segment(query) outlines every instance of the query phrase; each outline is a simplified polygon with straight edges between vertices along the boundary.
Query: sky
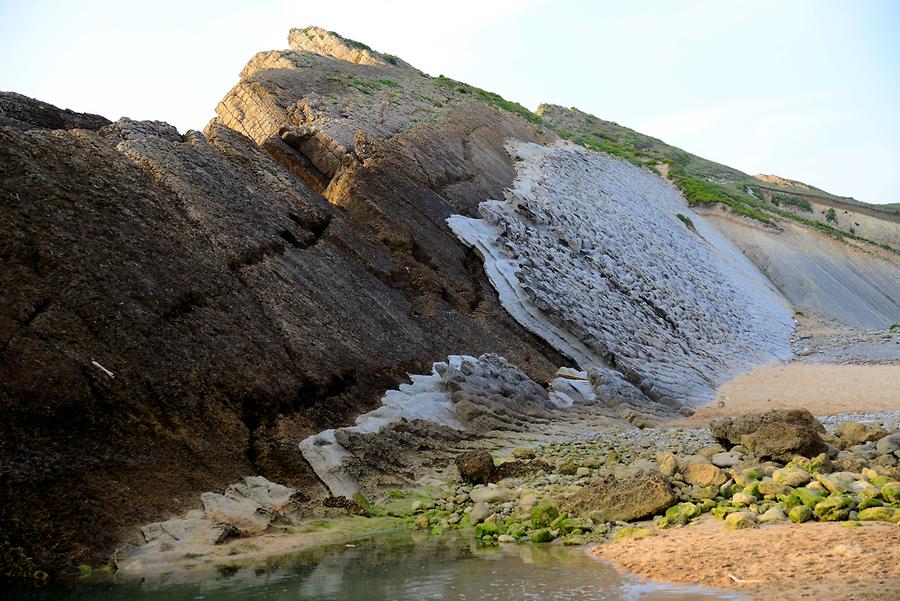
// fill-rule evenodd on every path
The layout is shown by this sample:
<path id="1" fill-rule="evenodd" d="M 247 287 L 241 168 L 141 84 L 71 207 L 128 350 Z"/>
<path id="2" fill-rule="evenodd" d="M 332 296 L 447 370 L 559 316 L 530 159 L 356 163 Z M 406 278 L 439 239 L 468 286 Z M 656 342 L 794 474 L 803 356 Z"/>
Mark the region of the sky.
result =
<path id="1" fill-rule="evenodd" d="M 751 174 L 772 173 L 809 183 L 831 192 L 875 203 L 900 202 L 900 4 L 896 0 L 660 1 L 491 0 L 439 2 L 397 0 L 235 1 L 0 0 L 0 90 L 20 92 L 65 108 L 107 116 L 164 120 L 183 130 L 203 128 L 247 61 L 258 51 L 287 47 L 287 29 L 315 24 L 401 57 L 431 75 L 441 74 L 499 93 L 534 110 L 542 102 L 573 106 Z"/>

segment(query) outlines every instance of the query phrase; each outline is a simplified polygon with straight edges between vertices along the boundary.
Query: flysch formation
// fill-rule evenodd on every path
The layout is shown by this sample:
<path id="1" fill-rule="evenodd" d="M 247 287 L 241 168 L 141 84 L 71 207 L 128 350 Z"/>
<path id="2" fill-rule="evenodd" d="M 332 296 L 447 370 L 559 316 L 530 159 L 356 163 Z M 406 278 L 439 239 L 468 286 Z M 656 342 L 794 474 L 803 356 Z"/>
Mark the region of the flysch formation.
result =
<path id="1" fill-rule="evenodd" d="M 650 399 L 676 408 L 710 401 L 718 382 L 749 365 L 790 358 L 788 339 L 793 327 L 792 315 L 782 297 L 738 250 L 690 211 L 676 191 L 658 177 L 622 161 L 566 144 L 547 147 L 534 144 L 513 144 L 508 151 L 518 159 L 516 180 L 503 199 L 480 204 L 481 220 L 456 215 L 447 220 L 454 232 L 483 256 L 486 271 L 504 306 L 520 323 L 577 362 L 582 369 L 604 365 L 618 370 Z M 677 215 L 689 216 L 695 230 L 689 230 Z"/>

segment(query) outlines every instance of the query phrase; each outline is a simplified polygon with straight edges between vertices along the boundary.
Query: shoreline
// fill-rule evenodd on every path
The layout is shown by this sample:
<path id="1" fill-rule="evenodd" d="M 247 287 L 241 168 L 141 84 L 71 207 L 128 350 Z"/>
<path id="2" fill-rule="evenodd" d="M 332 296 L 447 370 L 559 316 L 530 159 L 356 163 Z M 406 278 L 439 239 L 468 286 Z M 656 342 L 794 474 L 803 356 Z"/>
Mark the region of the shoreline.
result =
<path id="1" fill-rule="evenodd" d="M 654 536 L 627 539 L 594 546 L 587 552 L 593 557 L 610 562 L 625 573 L 647 579 L 651 582 L 684 584 L 748 594 L 752 599 L 828 599 L 854 601 L 892 601 L 900 597 L 900 526 L 883 522 L 861 523 L 860 527 L 845 527 L 837 523 L 774 524 L 740 531 L 729 531 L 717 520 L 707 518 L 683 528 L 658 531 Z"/>

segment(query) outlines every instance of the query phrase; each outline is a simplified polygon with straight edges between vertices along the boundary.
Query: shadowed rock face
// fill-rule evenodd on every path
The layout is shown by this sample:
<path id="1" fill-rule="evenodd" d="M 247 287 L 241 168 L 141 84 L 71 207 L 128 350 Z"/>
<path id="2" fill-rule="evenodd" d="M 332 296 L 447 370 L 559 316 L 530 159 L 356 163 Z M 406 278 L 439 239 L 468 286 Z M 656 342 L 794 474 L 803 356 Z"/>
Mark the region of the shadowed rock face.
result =
<path id="1" fill-rule="evenodd" d="M 0 542 L 12 557 L 33 557 L 34 565 L 55 573 L 105 557 L 115 542 L 138 536 L 137 525 L 188 509 L 203 490 L 217 490 L 247 474 L 261 474 L 314 496 L 325 492 L 300 455 L 296 443 L 316 431 L 349 424 L 356 415 L 377 405 L 382 392 L 454 352 L 497 352 L 538 381 L 547 381 L 565 359 L 503 312 L 474 255 L 457 241 L 443 221 L 454 212 L 471 213 L 481 198 L 496 194 L 512 181 L 513 169 L 502 145 L 508 137 L 536 140 L 532 127 L 519 117 L 465 97 L 445 104 L 439 114 L 430 100 L 396 110 L 405 120 L 391 125 L 370 114 L 371 103 L 388 101 L 323 79 L 348 112 L 338 127 L 314 116 L 320 98 L 307 83 L 323 76 L 374 78 L 373 68 L 305 54 L 296 59 L 321 66 L 322 73 L 274 61 L 239 85 L 246 109 L 276 99 L 294 113 L 307 106 L 303 123 L 278 122 L 259 147 L 235 121 L 182 135 L 164 123 L 122 120 L 114 124 L 6 94 L 3 111 L 18 122 L 0 124 L 0 411 L 4 415 L 0 445 Z M 429 85 L 434 102 L 450 94 L 401 64 L 394 79 L 415 78 L 417 95 Z M 278 137 L 281 127 L 300 127 L 285 137 L 303 152 Z"/>

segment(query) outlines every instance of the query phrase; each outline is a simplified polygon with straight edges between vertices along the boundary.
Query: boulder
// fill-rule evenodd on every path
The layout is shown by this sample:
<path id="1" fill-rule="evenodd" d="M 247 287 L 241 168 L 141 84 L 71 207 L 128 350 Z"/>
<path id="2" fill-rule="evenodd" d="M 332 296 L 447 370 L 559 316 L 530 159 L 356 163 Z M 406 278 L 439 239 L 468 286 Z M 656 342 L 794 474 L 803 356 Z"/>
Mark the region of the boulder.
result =
<path id="1" fill-rule="evenodd" d="M 900 522 L 900 509 L 889 507 L 872 507 L 870 508 L 866 508 L 859 511 L 858 518 L 861 521 L 884 521 L 897 523 Z"/>
<path id="2" fill-rule="evenodd" d="M 639 519 L 661 513 L 677 502 L 677 497 L 669 484 L 658 474 L 648 474 L 622 480 L 607 477 L 598 482 L 583 488 L 564 502 L 563 509 L 576 514 L 585 515 L 593 511 L 599 512 L 606 521 L 626 521 Z"/>
<path id="3" fill-rule="evenodd" d="M 790 509 L 788 516 L 791 521 L 797 523 L 802 523 L 808 521 L 812 517 L 813 513 L 812 509 L 805 505 L 799 505 Z"/>
<path id="4" fill-rule="evenodd" d="M 885 436 L 887 432 L 879 426 L 874 426 L 853 422 L 842 422 L 838 428 L 836 433 L 842 440 L 845 446 L 851 446 L 864 443 L 877 441 Z"/>
<path id="5" fill-rule="evenodd" d="M 734 467 L 741 459 L 741 454 L 733 452 L 719 452 L 712 455 L 711 460 L 713 465 L 722 468 Z"/>
<path id="6" fill-rule="evenodd" d="M 889 434 L 879 439 L 876 444 L 876 449 L 879 455 L 885 455 L 894 453 L 900 449 L 900 432 Z"/>
<path id="7" fill-rule="evenodd" d="M 739 511 L 728 514 L 725 519 L 726 528 L 735 529 L 758 528 L 756 521 L 756 514 L 749 511 Z"/>
<path id="8" fill-rule="evenodd" d="M 711 436 L 728 450 L 741 443 L 741 436 L 755 432 L 765 425 L 775 423 L 784 423 L 804 426 L 821 434 L 826 433 L 823 425 L 808 411 L 804 409 L 796 409 L 792 410 L 773 410 L 734 417 L 728 417 L 712 420 L 709 426 Z"/>
<path id="9" fill-rule="evenodd" d="M 667 477 L 672 477 L 678 471 L 678 461 L 672 453 L 666 453 L 659 457 L 658 456 L 660 474 Z"/>
<path id="10" fill-rule="evenodd" d="M 517 499 L 517 494 L 513 491 L 507 488 L 490 486 L 480 486 L 472 489 L 469 496 L 473 502 L 483 502 L 488 504 L 505 502 Z"/>
<path id="11" fill-rule="evenodd" d="M 724 472 L 718 467 L 714 465 L 701 463 L 692 461 L 686 464 L 682 470 L 682 474 L 685 482 L 689 484 L 702 487 L 709 486 L 720 486 L 725 483 L 728 479 Z"/>
<path id="12" fill-rule="evenodd" d="M 484 502 L 476 502 L 473 506 L 472 510 L 469 515 L 471 524 L 476 525 L 480 523 L 493 514 L 493 512 L 488 504 Z"/>
<path id="13" fill-rule="evenodd" d="M 790 466 L 774 471 L 772 478 L 774 483 L 794 487 L 798 487 L 806 485 L 811 479 L 810 473 L 801 468 Z"/>
<path id="14" fill-rule="evenodd" d="M 780 506 L 774 506 L 769 509 L 759 516 L 758 521 L 761 523 L 766 523 L 786 521 L 787 517 Z"/>
<path id="15" fill-rule="evenodd" d="M 817 430 L 806 425 L 776 422 L 763 425 L 753 433 L 743 435 L 741 439 L 741 446 L 761 458 L 769 458 L 777 460 L 788 461 L 797 454 L 807 457 L 813 457 L 825 451 L 826 447 Z"/>
<path id="16" fill-rule="evenodd" d="M 824 521 L 837 521 L 847 519 L 853 507 L 853 499 L 846 495 L 837 494 L 829 497 L 820 502 L 815 505 L 814 511 L 819 520 Z"/>
<path id="17" fill-rule="evenodd" d="M 459 456 L 456 461 L 456 465 L 463 481 L 479 484 L 486 484 L 493 479 L 495 467 L 492 455 L 486 450 L 471 451 Z"/>

